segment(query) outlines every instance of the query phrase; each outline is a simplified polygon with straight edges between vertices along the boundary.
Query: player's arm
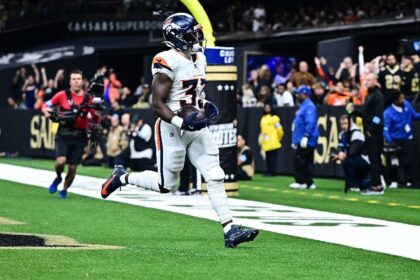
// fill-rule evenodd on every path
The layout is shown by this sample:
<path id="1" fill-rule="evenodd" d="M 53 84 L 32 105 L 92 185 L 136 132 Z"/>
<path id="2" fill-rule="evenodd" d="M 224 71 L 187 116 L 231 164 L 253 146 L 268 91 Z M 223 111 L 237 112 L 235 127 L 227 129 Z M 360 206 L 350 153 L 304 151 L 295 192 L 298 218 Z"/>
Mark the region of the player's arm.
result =
<path id="1" fill-rule="evenodd" d="M 166 104 L 166 102 L 169 97 L 170 92 L 173 82 L 168 76 L 162 73 L 156 73 L 152 82 L 152 103 L 153 109 L 157 114 L 160 118 L 167 122 L 172 123 L 180 128 L 181 128 L 182 124 L 182 118 L 176 116 L 172 111 Z"/>
<path id="2" fill-rule="evenodd" d="M 169 97 L 171 87 L 173 82 L 167 75 L 160 73 L 156 73 L 153 80 L 152 85 L 152 93 L 153 99 L 152 103 L 153 109 L 158 115 L 162 119 L 167 122 L 171 123 L 177 127 L 181 129 L 192 131 L 200 130 L 208 125 L 208 118 L 200 120 L 195 119 L 198 112 L 195 112 L 191 114 L 184 119 L 174 114 L 170 108 L 166 106 L 166 102 Z"/>

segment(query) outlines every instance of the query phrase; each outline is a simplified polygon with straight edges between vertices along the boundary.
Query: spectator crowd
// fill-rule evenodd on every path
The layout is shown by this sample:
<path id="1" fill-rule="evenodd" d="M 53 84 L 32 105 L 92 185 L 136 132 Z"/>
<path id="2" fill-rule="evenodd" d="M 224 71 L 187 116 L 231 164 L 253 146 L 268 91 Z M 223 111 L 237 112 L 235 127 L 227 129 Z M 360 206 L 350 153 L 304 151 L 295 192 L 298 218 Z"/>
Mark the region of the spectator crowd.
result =
<path id="1" fill-rule="evenodd" d="M 217 33 L 272 31 L 278 32 L 283 30 L 305 28 L 352 24 L 357 22 L 381 18 L 401 18 L 412 16 L 415 12 L 412 1 L 408 0 L 382 0 L 364 1 L 360 0 L 352 1 L 348 0 L 306 1 L 301 0 L 295 1 L 284 1 L 280 4 L 274 1 L 249 0 L 245 1 L 231 0 L 226 1 L 216 0 L 202 0 L 201 3 L 207 11 Z M 11 0 L 0 3 L 0 31 L 24 25 L 44 22 L 78 16 L 100 17 L 109 16 L 121 19 L 126 18 L 139 18 L 151 19 L 155 11 L 187 11 L 181 1 L 161 0 L 90 0 L 82 1 L 70 0 L 62 2 L 46 0 L 38 1 L 26 0 L 22 1 Z M 222 5 L 224 9 L 220 9 Z"/>
<path id="2" fill-rule="evenodd" d="M 17 70 L 12 82 L 9 96 L 7 100 L 8 106 L 12 108 L 23 109 L 40 109 L 45 101 L 49 100 L 58 92 L 68 88 L 68 80 L 67 73 L 72 69 L 60 69 L 52 76 L 48 76 L 46 67 L 42 67 L 39 69 L 37 65 L 33 64 L 29 67 L 22 67 Z M 105 76 L 104 91 L 104 99 L 107 110 L 119 111 L 131 108 L 150 108 L 149 102 L 151 98 L 151 94 L 149 84 L 145 82 L 143 78 L 140 79 L 139 84 L 134 90 L 130 89 L 122 84 L 113 68 L 108 68 L 106 65 L 98 68 L 96 74 L 100 74 Z M 90 83 L 88 78 L 84 76 L 83 87 L 86 92 Z"/>
<path id="3" fill-rule="evenodd" d="M 273 31 L 277 32 L 285 30 L 294 29 L 320 27 L 342 25 L 347 25 L 362 21 L 385 18 L 403 18 L 414 14 L 413 6 L 411 1 L 400 1 L 396 0 L 380 1 L 364 1 L 358 0 L 354 1 L 346 0 L 342 1 L 332 0 L 326 1 L 296 1 L 279 4 L 275 2 L 263 1 L 236 1 L 230 4 L 224 16 L 225 20 L 218 22 L 218 29 L 224 32 L 244 32 Z"/>
<path id="4" fill-rule="evenodd" d="M 95 141 L 86 147 L 82 165 L 106 165 L 111 167 L 117 164 L 126 166 L 134 170 L 151 170 L 155 168 L 153 162 L 153 150 L 152 131 L 151 127 L 135 114 L 131 115 L 129 109 L 148 108 L 151 97 L 149 85 L 141 78 L 138 86 L 133 91 L 123 85 L 114 69 L 103 66 L 97 69 L 97 74 L 104 75 L 104 107 L 102 111 L 95 111 L 96 115 L 91 117 L 93 125 L 99 118 L 100 122 L 99 131 Z M 59 69 L 53 76 L 49 76 L 46 68 L 33 64 L 28 67 L 22 67 L 18 69 L 11 83 L 11 93 L 7 100 L 9 107 L 23 110 L 30 109 L 41 109 L 45 103 L 58 93 L 69 88 L 68 75 L 70 69 Z M 86 93 L 91 82 L 84 76 L 83 81 L 83 88 Z"/>
<path id="5" fill-rule="evenodd" d="M 313 92 L 312 101 L 317 105 L 344 106 L 350 103 L 357 105 L 364 105 L 367 93 L 367 89 L 364 82 L 366 75 L 372 73 L 378 76 L 378 80 L 387 106 L 390 104 L 391 91 L 396 90 L 402 91 L 409 102 L 416 103 L 420 102 L 419 91 L 420 55 L 404 55 L 399 62 L 395 54 L 390 53 L 378 56 L 370 61 L 365 61 L 363 46 L 359 46 L 357 63 L 350 57 L 344 57 L 339 67 L 335 70 L 324 57 L 315 57 L 311 67 L 307 61 L 300 61 L 297 65 L 293 65 L 288 69 L 280 64 L 275 67 L 276 74 L 273 75 L 268 65 L 263 65 L 250 71 L 248 82 L 242 86 L 238 92 L 238 104 L 243 107 L 262 107 L 267 104 L 276 107 L 293 106 L 297 105 L 294 94 L 299 87 L 303 85 L 309 86 Z"/>

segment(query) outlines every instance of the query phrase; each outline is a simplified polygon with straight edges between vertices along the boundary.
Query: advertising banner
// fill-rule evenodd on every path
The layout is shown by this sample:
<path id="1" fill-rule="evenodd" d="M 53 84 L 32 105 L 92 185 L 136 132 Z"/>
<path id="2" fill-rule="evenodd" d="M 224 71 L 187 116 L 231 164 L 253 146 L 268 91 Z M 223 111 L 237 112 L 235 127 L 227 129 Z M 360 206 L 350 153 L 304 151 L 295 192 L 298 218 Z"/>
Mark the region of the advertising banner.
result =
<path id="1" fill-rule="evenodd" d="M 220 111 L 220 115 L 217 118 L 209 127 L 215 138 L 219 148 L 221 166 L 225 172 L 225 188 L 228 195 L 238 195 L 238 186 L 236 176 L 237 155 L 236 142 L 237 129 L 236 124 L 237 113 L 236 106 L 236 94 L 237 66 L 235 65 L 235 52 L 234 48 L 228 47 L 215 47 L 206 49 L 205 54 L 207 59 L 206 78 L 206 88 L 205 86 L 206 99 L 217 105 Z M 202 191 L 206 192 L 206 185 L 202 183 Z"/>

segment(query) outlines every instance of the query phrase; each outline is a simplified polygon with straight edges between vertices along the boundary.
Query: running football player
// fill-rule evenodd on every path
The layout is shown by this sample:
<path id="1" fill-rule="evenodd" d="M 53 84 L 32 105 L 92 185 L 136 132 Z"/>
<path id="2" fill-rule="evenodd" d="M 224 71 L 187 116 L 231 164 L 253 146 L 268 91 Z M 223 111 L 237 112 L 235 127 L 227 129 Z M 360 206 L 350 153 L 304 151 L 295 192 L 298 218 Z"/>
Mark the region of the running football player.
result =
<path id="1" fill-rule="evenodd" d="M 204 93 L 206 58 L 202 51 L 202 46 L 205 39 L 201 27 L 191 15 L 184 13 L 177 13 L 168 17 L 163 24 L 163 31 L 164 43 L 171 49 L 160 53 L 155 56 L 152 63 L 152 73 L 154 77 L 152 84 L 153 109 L 159 117 L 155 125 L 155 140 L 157 155 L 158 172 L 150 171 L 145 171 L 137 173 L 126 173 L 122 167 L 118 166 L 114 169 L 110 178 L 103 184 L 101 192 L 102 197 L 106 198 L 114 191 L 122 186 L 129 184 L 161 193 L 167 193 L 175 190 L 179 173 L 183 167 L 186 153 L 193 164 L 201 173 L 208 184 L 208 195 L 211 205 L 216 212 L 223 227 L 226 247 L 234 247 L 241 243 L 251 241 L 258 235 L 259 230 L 242 228 L 233 224 L 223 180 L 225 176 L 224 172 L 219 163 L 219 151 L 212 135 L 208 128 L 209 121 L 217 116 L 219 112 L 217 107 L 205 99 Z M 192 105 L 199 109 L 204 109 L 205 118 L 196 118 L 198 111 L 194 112 L 183 118 L 176 114 L 186 105 Z"/>

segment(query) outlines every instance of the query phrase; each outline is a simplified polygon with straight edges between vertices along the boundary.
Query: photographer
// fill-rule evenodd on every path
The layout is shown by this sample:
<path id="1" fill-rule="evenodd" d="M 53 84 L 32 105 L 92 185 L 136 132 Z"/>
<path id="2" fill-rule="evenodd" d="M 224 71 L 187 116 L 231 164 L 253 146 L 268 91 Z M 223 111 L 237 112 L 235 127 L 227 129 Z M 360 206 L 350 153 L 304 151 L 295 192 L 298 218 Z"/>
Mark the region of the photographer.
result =
<path id="1" fill-rule="evenodd" d="M 120 154 L 123 149 L 121 145 L 122 138 L 123 132 L 124 134 L 123 128 L 119 123 L 119 118 L 117 114 L 114 114 L 111 118 L 111 124 L 107 138 L 107 147 L 108 163 L 108 167 L 113 167 L 115 164 L 115 158 Z"/>
<path id="2" fill-rule="evenodd" d="M 70 75 L 70 89 L 59 92 L 51 99 L 43 105 L 42 110 L 43 113 L 48 119 L 56 114 L 61 114 L 58 118 L 60 123 L 55 140 L 56 156 L 55 169 L 57 176 L 49 187 L 49 193 L 55 193 L 62 180 L 62 173 L 67 162 L 68 165 L 68 171 L 65 178 L 63 190 L 59 192 L 59 198 L 67 198 L 67 189 L 71 186 L 76 174 L 77 167 L 81 160 L 84 148 L 87 143 L 87 131 L 89 127 L 89 117 L 93 116 L 95 110 L 90 106 L 92 103 L 92 97 L 90 97 L 82 90 L 83 82 L 83 73 L 79 70 L 73 70 Z M 53 109 L 54 106 L 60 112 L 56 113 Z"/>
<path id="3" fill-rule="evenodd" d="M 350 117 L 347 115 L 343 115 L 340 119 L 341 132 L 339 136 L 339 143 L 337 152 L 331 154 L 330 160 L 335 161 L 340 160 L 342 165 L 345 177 L 345 191 L 360 189 L 362 194 L 366 193 L 365 189 L 367 189 L 370 185 L 370 180 L 368 180 L 370 165 L 366 155 L 364 155 L 365 141 L 365 137 L 357 125 L 350 119 L 350 129 L 349 126 L 349 121 Z"/>
<path id="4" fill-rule="evenodd" d="M 135 127 L 130 131 L 129 140 L 129 147 L 128 145 L 130 156 L 130 165 L 131 169 L 136 171 L 151 170 L 155 170 L 155 168 L 152 159 L 153 155 L 152 142 L 153 131 L 150 125 L 144 122 L 143 118 L 138 118 L 135 123 Z"/>
<path id="5" fill-rule="evenodd" d="M 153 133 L 152 128 L 140 118 L 133 116 L 133 123 L 130 122 L 131 116 L 127 113 L 123 115 L 121 120 L 123 127 L 121 135 L 120 143 L 122 150 L 115 159 L 115 165 L 122 165 L 130 168 L 135 171 L 154 170 L 155 168 L 152 162 L 153 152 L 151 145 L 151 140 Z"/>

